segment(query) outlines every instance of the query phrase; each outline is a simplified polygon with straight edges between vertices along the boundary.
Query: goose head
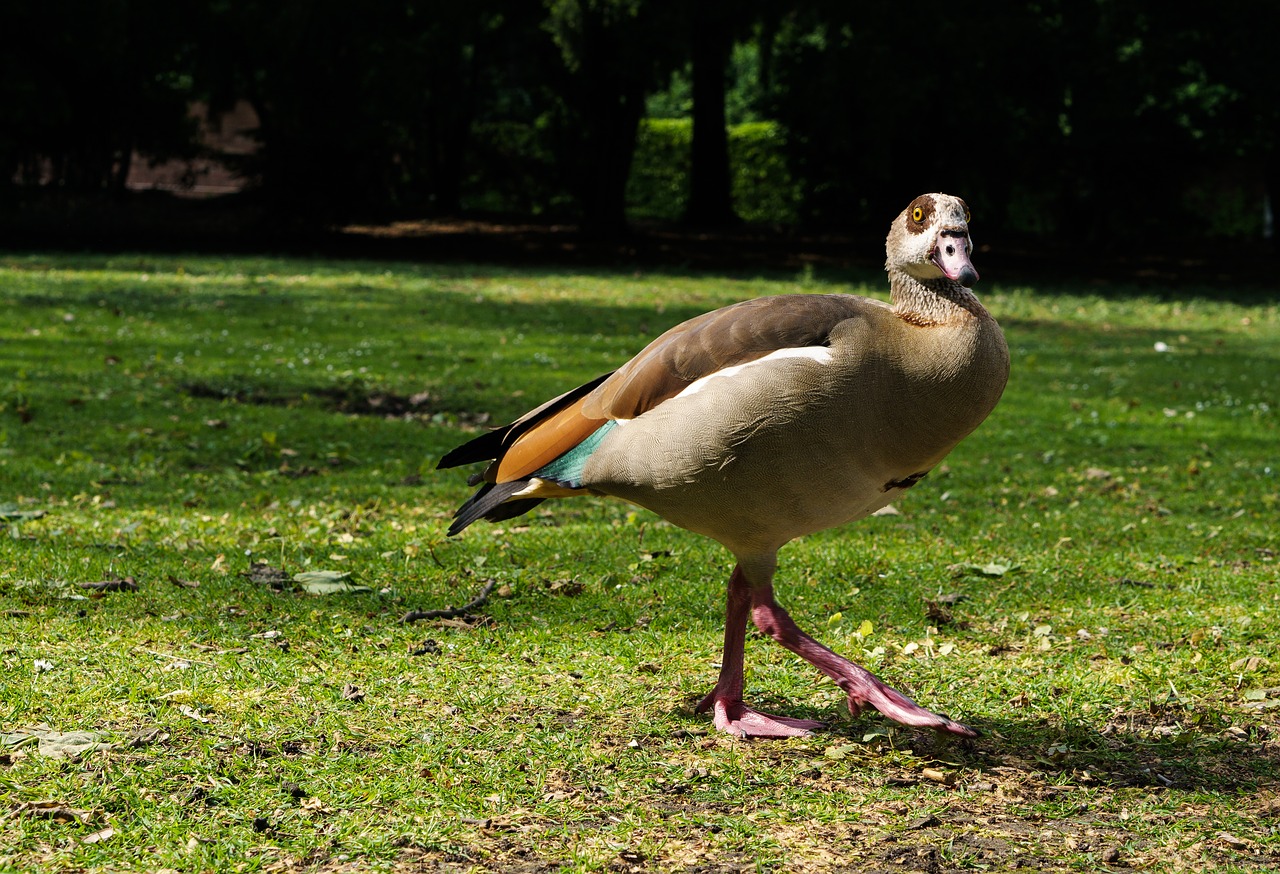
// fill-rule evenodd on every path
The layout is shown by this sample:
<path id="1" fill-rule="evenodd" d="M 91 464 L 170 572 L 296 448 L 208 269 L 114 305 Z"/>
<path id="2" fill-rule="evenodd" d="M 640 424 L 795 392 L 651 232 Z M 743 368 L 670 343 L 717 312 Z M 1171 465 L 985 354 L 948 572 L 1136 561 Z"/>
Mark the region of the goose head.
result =
<path id="1" fill-rule="evenodd" d="M 901 272 L 927 284 L 935 284 L 941 281 L 966 287 L 970 286 L 980 278 L 970 259 L 972 243 L 968 230 L 969 210 L 962 199 L 946 194 L 934 193 L 918 196 L 894 220 L 886 241 L 886 268 L 890 273 Z"/>

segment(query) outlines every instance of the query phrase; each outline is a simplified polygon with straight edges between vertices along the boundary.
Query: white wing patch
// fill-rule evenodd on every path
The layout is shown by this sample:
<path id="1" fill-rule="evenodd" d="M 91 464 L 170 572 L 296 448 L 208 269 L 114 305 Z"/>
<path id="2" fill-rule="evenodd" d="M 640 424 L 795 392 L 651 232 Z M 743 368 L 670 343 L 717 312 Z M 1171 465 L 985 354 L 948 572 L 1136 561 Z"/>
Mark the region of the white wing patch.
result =
<path id="1" fill-rule="evenodd" d="M 817 347 L 796 347 L 780 349 L 760 358 L 745 363 L 724 368 L 697 380 L 686 387 L 675 397 L 686 397 L 705 389 L 710 381 L 722 378 L 733 378 L 751 369 L 769 365 L 783 359 L 804 358 L 825 366 L 832 361 L 831 349 L 822 345 Z"/>
<path id="2" fill-rule="evenodd" d="M 536 477 L 532 477 L 524 488 L 513 494 L 509 500 L 523 498 L 545 498 L 567 497 L 586 494 L 586 490 L 569 488 L 549 480 Z"/>

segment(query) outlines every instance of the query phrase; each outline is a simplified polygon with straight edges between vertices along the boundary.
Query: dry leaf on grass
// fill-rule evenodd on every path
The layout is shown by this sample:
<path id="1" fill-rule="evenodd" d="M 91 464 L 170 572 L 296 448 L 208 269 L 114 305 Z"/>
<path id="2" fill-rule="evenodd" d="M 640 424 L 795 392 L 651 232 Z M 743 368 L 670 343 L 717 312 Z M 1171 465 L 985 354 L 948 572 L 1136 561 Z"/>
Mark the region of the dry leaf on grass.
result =
<path id="1" fill-rule="evenodd" d="M 25 521 L 37 519 L 41 518 L 46 515 L 46 510 L 24 510 L 17 504 L 10 502 L 0 504 L 0 521 L 6 522 Z"/>
<path id="2" fill-rule="evenodd" d="M 114 578 L 100 581 L 75 583 L 77 587 L 97 593 L 118 592 L 134 592 L 140 588 L 133 577 L 125 578 Z"/>
<path id="3" fill-rule="evenodd" d="M 203 715 L 197 709 L 185 704 L 179 704 L 177 708 L 180 713 L 192 719 L 202 723 L 209 723 L 211 720 Z"/>
<path id="4" fill-rule="evenodd" d="M 45 724 L 21 728 L 0 736 L 0 746 L 11 747 L 20 747 L 34 742 L 39 754 L 50 758 L 75 757 L 94 751 L 112 749 L 116 744 L 104 741 L 101 733 L 89 731 L 75 731 L 67 732 L 55 731 Z"/>
<path id="5" fill-rule="evenodd" d="M 371 587 L 349 583 L 350 572 L 326 571 L 322 570 L 297 573 L 291 579 L 299 585 L 302 590 L 312 595 L 324 595 L 366 592 L 372 591 Z"/>
<path id="6" fill-rule="evenodd" d="M 291 580 L 290 574 L 286 571 L 263 562 L 253 562 L 247 571 L 241 572 L 240 575 L 252 582 L 279 590 L 283 590 Z"/>
<path id="7" fill-rule="evenodd" d="M 1020 565 L 993 562 L 985 564 L 979 564 L 965 563 L 952 565 L 948 567 L 955 576 L 973 575 L 997 578 L 1019 570 Z"/>
<path id="8" fill-rule="evenodd" d="M 1232 849 L 1239 850 L 1247 850 L 1250 846 L 1250 842 L 1235 836 L 1230 833 L 1221 830 L 1216 837 L 1224 844 Z"/>

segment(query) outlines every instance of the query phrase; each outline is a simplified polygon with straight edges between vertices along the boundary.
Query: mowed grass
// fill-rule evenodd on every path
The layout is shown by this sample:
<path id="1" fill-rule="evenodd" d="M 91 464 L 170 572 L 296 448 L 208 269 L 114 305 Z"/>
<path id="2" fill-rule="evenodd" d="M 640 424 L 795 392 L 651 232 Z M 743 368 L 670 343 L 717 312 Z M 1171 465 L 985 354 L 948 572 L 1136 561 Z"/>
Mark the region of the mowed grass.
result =
<path id="1" fill-rule="evenodd" d="M 1010 385 L 996 413 L 890 514 L 805 539 L 784 549 L 777 591 L 802 626 L 922 701 L 984 731 L 977 742 L 951 742 L 866 714 L 851 720 L 836 689 L 812 669 L 757 635 L 748 641 L 748 699 L 769 710 L 828 722 L 814 738 L 744 743 L 717 735 L 693 708 L 716 678 L 729 557 L 718 546 L 619 502 L 568 500 L 446 540 L 448 516 L 469 493 L 464 472 L 432 470 L 450 447 L 624 361 L 664 328 L 712 307 L 759 295 L 821 290 L 884 295 L 882 276 L 792 279 L 247 258 L 7 255 L 0 268 L 0 736 L 0 870 L 340 871 L 866 870 L 1270 870 L 1280 864 L 1277 567 L 1280 484 L 1280 308 L 1266 291 L 1115 285 L 1014 287 L 989 276 L 977 290 L 1005 328 L 1014 362 Z M 491 597 L 469 615 L 403 624 L 404 613 L 466 603 L 493 581 Z M 315 595 L 290 578 L 305 571 L 343 572 L 358 590 Z M 109 746 L 56 757 L 35 736 L 52 730 Z"/>

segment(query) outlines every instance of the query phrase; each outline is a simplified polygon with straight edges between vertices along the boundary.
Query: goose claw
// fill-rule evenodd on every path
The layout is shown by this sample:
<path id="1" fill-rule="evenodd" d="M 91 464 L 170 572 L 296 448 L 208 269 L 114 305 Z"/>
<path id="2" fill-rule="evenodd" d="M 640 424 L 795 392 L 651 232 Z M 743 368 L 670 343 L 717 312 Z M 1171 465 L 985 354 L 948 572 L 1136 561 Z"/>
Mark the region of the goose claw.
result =
<path id="1" fill-rule="evenodd" d="M 720 697 L 713 691 L 697 708 L 699 712 L 713 710 L 713 722 L 716 729 L 741 739 L 754 737 L 769 738 L 800 737 L 811 736 L 814 730 L 822 728 L 824 724 L 818 721 L 769 715 L 749 707 L 739 699 L 733 700 Z"/>

